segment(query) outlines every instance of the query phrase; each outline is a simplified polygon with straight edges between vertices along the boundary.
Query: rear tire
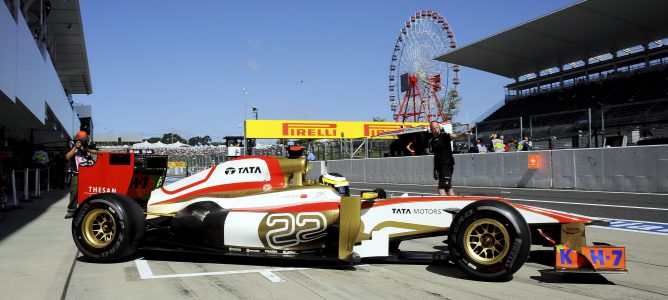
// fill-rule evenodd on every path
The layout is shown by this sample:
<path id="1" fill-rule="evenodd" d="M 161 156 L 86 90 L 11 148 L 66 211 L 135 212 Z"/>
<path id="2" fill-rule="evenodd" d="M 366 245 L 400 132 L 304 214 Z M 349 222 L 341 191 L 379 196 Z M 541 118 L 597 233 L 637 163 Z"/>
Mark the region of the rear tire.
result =
<path id="1" fill-rule="evenodd" d="M 451 259 L 464 273 L 477 280 L 496 281 L 507 279 L 519 269 L 527 259 L 531 244 L 531 238 L 529 226 L 520 213 L 513 207 L 505 202 L 494 200 L 480 200 L 468 205 L 455 215 L 448 234 L 448 242 Z"/>
<path id="2" fill-rule="evenodd" d="M 127 196 L 116 194 L 96 194 L 81 204 L 75 213 L 72 224 L 72 233 L 76 246 L 85 257 L 95 262 L 109 262 L 119 260 L 134 254 L 145 231 L 145 217 L 139 204 Z"/>

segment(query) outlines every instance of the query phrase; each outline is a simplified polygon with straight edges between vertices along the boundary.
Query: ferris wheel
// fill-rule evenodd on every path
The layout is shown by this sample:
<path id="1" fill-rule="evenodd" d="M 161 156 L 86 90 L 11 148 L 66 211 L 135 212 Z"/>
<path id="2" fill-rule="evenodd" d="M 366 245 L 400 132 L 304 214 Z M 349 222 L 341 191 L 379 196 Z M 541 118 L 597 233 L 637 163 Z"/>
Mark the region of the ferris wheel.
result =
<path id="1" fill-rule="evenodd" d="M 436 57 L 453 50 L 457 46 L 453 32 L 443 16 L 434 11 L 428 10 L 423 10 L 410 17 L 401 30 L 396 42 L 391 60 L 389 80 L 389 101 L 394 120 L 398 122 L 419 122 L 442 121 L 451 119 L 458 95 L 456 87 L 460 82 L 458 75 L 460 66 L 434 60 Z"/>

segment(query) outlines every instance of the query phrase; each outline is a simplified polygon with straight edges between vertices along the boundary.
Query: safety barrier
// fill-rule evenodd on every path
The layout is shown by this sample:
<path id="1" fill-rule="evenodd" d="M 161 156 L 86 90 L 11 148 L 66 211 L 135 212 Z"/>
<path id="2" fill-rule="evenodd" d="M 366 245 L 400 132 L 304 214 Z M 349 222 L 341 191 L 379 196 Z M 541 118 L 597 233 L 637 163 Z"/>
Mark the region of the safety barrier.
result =
<path id="1" fill-rule="evenodd" d="M 0 209 L 13 209 L 22 207 L 19 202 L 28 202 L 32 199 L 40 198 L 42 190 L 50 191 L 50 168 L 38 168 L 32 169 L 27 168 L 20 170 L 12 170 L 10 179 L 11 191 L 11 202 L 7 201 L 8 202 L 0 202 Z M 30 189 L 31 173 L 33 181 L 32 192 Z M 19 188 L 21 188 L 21 195 L 20 200 L 18 195 Z M 42 182 L 43 184 L 42 178 L 44 176 L 46 181 L 43 187 Z"/>
<path id="2" fill-rule="evenodd" d="M 453 183 L 460 186 L 544 188 L 635 192 L 668 193 L 668 144 L 667 145 L 643 146 L 542 151 L 515 152 L 476 154 L 456 154 Z M 433 175 L 433 156 L 427 156 L 342 160 L 326 161 L 326 172 L 339 172 L 353 182 L 419 184 L 436 185 Z M 531 158 L 533 169 L 528 165 Z"/>

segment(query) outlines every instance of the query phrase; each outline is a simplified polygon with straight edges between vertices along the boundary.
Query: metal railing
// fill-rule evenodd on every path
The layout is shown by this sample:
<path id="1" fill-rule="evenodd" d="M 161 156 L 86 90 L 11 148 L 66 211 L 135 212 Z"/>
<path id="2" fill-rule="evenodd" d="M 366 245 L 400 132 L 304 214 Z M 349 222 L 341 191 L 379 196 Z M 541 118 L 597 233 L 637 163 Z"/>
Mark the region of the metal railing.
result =
<path id="1" fill-rule="evenodd" d="M 474 129 L 476 138 L 482 138 L 484 143 L 488 143 L 491 134 L 496 134 L 507 139 L 520 140 L 526 135 L 533 141 L 533 148 L 537 150 L 583 148 L 591 148 L 611 146 L 621 146 L 619 141 L 623 140 L 627 141 L 626 145 L 635 145 L 639 138 L 653 136 L 668 136 L 668 97 L 657 100 L 636 102 L 614 105 L 610 105 L 528 116 L 486 121 L 477 123 Z"/>

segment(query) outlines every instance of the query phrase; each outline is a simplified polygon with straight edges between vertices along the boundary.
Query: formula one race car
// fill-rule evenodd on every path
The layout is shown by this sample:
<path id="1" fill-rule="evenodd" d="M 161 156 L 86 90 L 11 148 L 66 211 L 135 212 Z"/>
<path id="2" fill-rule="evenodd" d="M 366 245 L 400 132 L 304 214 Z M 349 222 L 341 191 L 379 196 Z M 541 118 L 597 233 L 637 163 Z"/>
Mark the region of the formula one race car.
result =
<path id="1" fill-rule="evenodd" d="M 119 260 L 133 255 L 137 250 L 150 244 L 165 248 L 210 251 L 227 255 L 235 255 L 306 259 L 311 258 L 355 262 L 368 258 L 394 260 L 402 257 L 398 247 L 401 241 L 431 236 L 447 236 L 448 252 L 442 254 L 471 277 L 484 280 L 496 280 L 509 277 L 521 267 L 527 258 L 531 243 L 556 245 L 555 270 L 580 272 L 625 271 L 625 248 L 598 244 L 592 248 L 585 245 L 584 226 L 595 222 L 588 218 L 509 202 L 501 198 L 440 196 L 385 198 L 382 190 L 363 192 L 360 197 L 346 195 L 345 178 L 338 174 L 323 177 L 321 184 L 304 179 L 308 168 L 308 160 L 298 155 L 287 158 L 259 156 L 244 156 L 163 186 L 167 167 L 167 158 L 163 156 L 143 156 L 130 153 L 100 153 L 94 165 L 80 168 L 79 183 L 79 205 L 72 222 L 73 239 L 81 253 L 91 261 L 104 262 Z"/>

